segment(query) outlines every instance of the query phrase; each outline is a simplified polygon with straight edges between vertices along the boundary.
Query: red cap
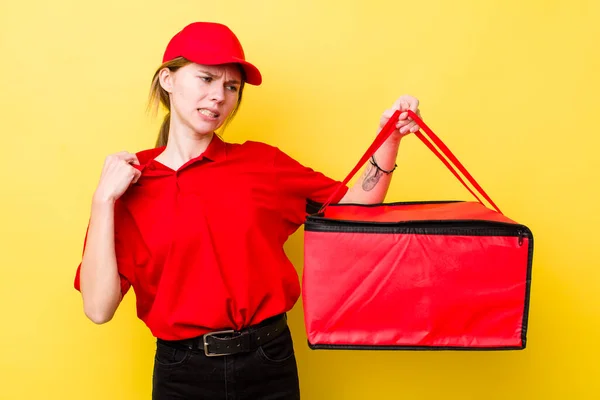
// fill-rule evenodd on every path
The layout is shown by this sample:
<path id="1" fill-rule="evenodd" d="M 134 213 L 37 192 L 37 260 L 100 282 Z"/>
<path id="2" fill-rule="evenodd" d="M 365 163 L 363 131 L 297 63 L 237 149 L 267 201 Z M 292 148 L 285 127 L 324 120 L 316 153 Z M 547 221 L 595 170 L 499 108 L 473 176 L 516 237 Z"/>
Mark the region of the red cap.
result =
<path id="1" fill-rule="evenodd" d="M 262 81 L 262 77 L 258 69 L 253 65 L 246 61 L 243 49 L 238 39 L 232 31 L 226 26 L 218 23 L 204 22 L 195 22 L 188 25 L 175 35 L 170 41 L 165 51 L 163 59 L 163 63 L 174 59 L 178 57 L 183 57 L 190 61 L 198 64 L 213 65 L 232 63 L 238 63 L 244 69 L 246 77 L 246 83 L 254 85 L 260 85 Z"/>

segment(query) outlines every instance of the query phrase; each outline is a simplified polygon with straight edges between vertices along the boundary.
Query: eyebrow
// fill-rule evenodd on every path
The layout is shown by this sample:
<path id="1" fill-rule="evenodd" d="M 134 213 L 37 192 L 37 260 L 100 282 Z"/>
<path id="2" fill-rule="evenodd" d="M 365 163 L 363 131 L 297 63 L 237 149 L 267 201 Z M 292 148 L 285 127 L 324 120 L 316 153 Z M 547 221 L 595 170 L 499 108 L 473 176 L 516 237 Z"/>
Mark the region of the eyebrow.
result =
<path id="1" fill-rule="evenodd" d="M 216 75 L 204 70 L 200 70 L 200 72 L 205 74 L 212 78 L 218 78 L 221 76 L 217 75 Z M 224 83 L 230 84 L 232 83 L 237 84 L 241 84 L 241 82 L 237 80 L 233 79 L 231 79 L 227 81 Z"/>

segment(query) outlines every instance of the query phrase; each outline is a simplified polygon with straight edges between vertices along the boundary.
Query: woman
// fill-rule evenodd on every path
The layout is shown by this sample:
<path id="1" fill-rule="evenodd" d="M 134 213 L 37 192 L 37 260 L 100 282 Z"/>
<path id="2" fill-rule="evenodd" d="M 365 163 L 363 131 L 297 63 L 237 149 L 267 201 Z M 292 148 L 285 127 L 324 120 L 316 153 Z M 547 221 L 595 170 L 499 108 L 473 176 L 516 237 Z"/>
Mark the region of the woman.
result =
<path id="1" fill-rule="evenodd" d="M 283 250 L 284 241 L 303 223 L 307 199 L 323 203 L 340 183 L 303 166 L 276 148 L 260 143 L 228 144 L 213 133 L 234 115 L 240 105 L 244 84 L 260 85 L 262 79 L 259 70 L 247 61 L 237 37 L 225 25 L 200 22 L 189 25 L 171 39 L 152 83 L 152 98 L 169 108 L 155 148 L 133 154 L 122 152 L 107 157 L 93 201 L 82 261 L 77 271 L 75 286 L 82 294 L 85 314 L 97 324 L 105 323 L 112 318 L 122 298 L 132 285 L 136 293 L 137 313 L 157 339 L 153 384 L 153 399 L 299 399 L 298 377 L 291 335 L 285 317 L 300 295 L 298 276 Z M 363 176 L 352 188 L 340 190 L 335 202 L 378 203 L 383 201 L 391 176 L 401 136 L 416 131 L 417 126 L 402 112 L 395 134 L 378 150 Z M 418 100 L 404 95 L 381 117 L 380 125 L 385 124 L 395 109 L 418 111 Z"/>

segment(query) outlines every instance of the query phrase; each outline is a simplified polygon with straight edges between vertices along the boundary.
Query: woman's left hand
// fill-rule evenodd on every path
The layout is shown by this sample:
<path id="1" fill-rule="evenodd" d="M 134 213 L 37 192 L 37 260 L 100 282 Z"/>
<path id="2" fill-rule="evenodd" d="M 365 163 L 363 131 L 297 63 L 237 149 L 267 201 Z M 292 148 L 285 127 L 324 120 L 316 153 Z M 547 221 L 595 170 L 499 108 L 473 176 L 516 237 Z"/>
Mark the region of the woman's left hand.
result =
<path id="1" fill-rule="evenodd" d="M 387 123 L 389 119 L 396 110 L 404 111 L 411 110 L 420 117 L 419 102 L 416 98 L 408 95 L 403 95 L 395 102 L 391 109 L 386 110 L 382 115 L 380 122 L 380 130 Z M 402 112 L 399 117 L 398 121 L 396 125 L 396 129 L 393 135 L 400 138 L 407 135 L 407 134 L 416 132 L 419 130 L 419 126 L 413 120 L 409 118 L 407 112 Z"/>

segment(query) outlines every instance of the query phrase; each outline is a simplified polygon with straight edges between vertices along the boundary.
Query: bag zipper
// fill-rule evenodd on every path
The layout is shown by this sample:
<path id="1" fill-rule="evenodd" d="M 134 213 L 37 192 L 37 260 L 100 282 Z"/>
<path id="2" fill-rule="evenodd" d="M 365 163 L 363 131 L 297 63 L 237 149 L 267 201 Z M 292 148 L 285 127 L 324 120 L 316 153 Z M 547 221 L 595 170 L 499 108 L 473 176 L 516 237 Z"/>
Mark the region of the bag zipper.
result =
<path id="1" fill-rule="evenodd" d="M 355 221 L 347 220 L 337 220 L 320 217 L 308 216 L 305 225 L 305 231 L 316 232 L 335 232 L 407 234 L 471 236 L 513 236 L 518 238 L 518 245 L 522 247 L 525 237 L 532 238 L 532 233 L 527 227 L 523 225 L 489 221 L 475 220 L 435 220 L 392 222 Z"/>

